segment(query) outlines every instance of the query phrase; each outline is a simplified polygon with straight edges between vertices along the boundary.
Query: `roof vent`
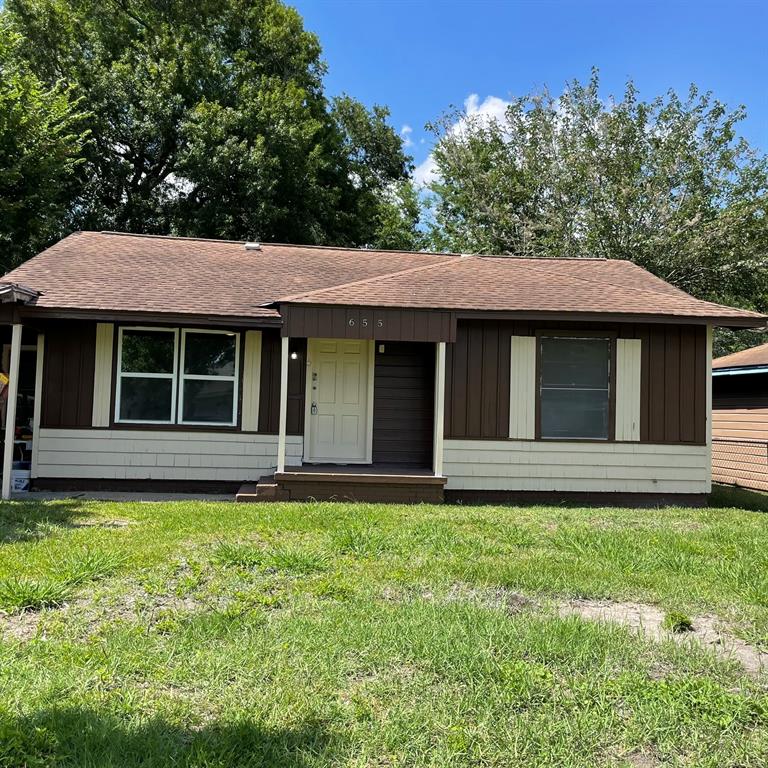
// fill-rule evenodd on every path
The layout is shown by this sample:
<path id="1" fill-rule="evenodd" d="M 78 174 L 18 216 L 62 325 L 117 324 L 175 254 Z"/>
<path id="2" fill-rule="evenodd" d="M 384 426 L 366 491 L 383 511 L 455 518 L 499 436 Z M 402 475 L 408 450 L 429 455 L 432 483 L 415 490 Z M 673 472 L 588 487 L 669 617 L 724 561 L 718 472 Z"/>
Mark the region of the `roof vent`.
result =
<path id="1" fill-rule="evenodd" d="M 261 242 L 245 242 L 245 250 L 252 251 L 257 251 L 261 250 Z"/>

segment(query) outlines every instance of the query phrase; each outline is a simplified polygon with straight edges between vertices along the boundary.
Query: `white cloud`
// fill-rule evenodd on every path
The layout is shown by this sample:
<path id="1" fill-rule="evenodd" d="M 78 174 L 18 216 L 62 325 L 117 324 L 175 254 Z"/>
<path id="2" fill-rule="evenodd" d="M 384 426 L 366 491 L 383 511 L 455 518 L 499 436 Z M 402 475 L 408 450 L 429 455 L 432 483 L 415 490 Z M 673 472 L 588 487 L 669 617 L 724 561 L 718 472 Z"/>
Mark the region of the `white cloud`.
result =
<path id="1" fill-rule="evenodd" d="M 464 104 L 466 116 L 473 117 L 479 116 L 481 119 L 494 120 L 503 120 L 507 109 L 511 102 L 507 101 L 495 96 L 487 96 L 481 103 L 478 94 L 470 94 Z"/>
<path id="2" fill-rule="evenodd" d="M 474 93 L 465 98 L 463 116 L 449 129 L 449 133 L 456 135 L 461 135 L 469 120 L 485 122 L 500 121 L 504 119 L 506 111 L 511 102 L 505 100 L 495 96 L 487 96 L 481 102 L 478 94 Z M 425 186 L 435 180 L 437 173 L 436 165 L 432 152 L 428 157 L 414 169 L 414 181 L 419 186 Z"/>
<path id="3" fill-rule="evenodd" d="M 426 159 L 415 167 L 413 176 L 415 184 L 420 187 L 425 186 L 435 180 L 437 167 L 433 156 L 431 152 Z"/>
<path id="4" fill-rule="evenodd" d="M 403 146 L 406 148 L 412 147 L 414 143 L 411 136 L 413 129 L 410 125 L 404 124 L 401 129 L 400 134 L 403 140 Z"/>

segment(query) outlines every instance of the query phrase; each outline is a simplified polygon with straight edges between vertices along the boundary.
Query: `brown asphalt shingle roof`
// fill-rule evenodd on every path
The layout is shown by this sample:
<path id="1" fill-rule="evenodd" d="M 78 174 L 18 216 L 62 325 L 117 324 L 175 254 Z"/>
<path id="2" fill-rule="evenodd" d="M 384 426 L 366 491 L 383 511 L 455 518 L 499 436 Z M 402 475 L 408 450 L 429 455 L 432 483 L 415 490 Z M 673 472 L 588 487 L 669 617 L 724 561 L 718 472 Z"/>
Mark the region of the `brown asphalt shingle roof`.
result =
<path id="1" fill-rule="evenodd" d="M 37 301 L 38 307 L 250 317 L 278 317 L 277 311 L 263 306 L 289 293 L 324 288 L 357 279 L 381 275 L 419 264 L 437 264 L 457 257 L 437 255 L 280 245 L 263 244 L 260 250 L 245 250 L 244 243 L 180 238 L 136 236 L 113 233 L 82 232 L 71 235 L 39 254 L 4 277 L 2 281 L 22 283 L 43 293 Z"/>
<path id="2" fill-rule="evenodd" d="M 533 259 L 364 250 L 327 247 L 262 244 L 260 250 L 247 250 L 241 242 L 84 232 L 71 235 L 3 277 L 3 282 L 19 283 L 39 291 L 38 308 L 183 314 L 254 318 L 278 318 L 277 306 L 282 303 L 299 303 L 491 311 L 647 315 L 735 320 L 758 325 L 761 315 L 697 300 L 628 261 L 593 259 Z"/>
<path id="3" fill-rule="evenodd" d="M 758 314 L 695 299 L 628 261 L 592 259 L 537 259 L 466 256 L 442 264 L 308 292 L 288 298 L 291 303 L 346 305 L 366 304 L 371 306 L 496 311 L 672 315 L 676 317 L 761 318 Z"/>
<path id="4" fill-rule="evenodd" d="M 768 343 L 750 348 L 725 356 L 715 359 L 712 364 L 715 369 L 759 366 L 768 366 Z"/>

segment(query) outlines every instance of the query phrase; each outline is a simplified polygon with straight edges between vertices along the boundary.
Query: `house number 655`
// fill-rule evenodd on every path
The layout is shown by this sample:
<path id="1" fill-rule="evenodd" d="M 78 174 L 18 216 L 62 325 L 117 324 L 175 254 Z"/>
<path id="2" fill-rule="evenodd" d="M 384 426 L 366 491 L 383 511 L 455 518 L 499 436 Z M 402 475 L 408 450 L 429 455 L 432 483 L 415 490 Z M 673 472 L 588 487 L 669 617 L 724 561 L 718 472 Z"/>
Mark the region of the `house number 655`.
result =
<path id="1" fill-rule="evenodd" d="M 368 318 L 361 318 L 360 322 L 362 327 L 368 327 L 369 323 Z M 349 327 L 355 327 L 356 323 L 355 318 L 349 318 L 348 323 Z M 382 328 L 384 324 L 382 319 L 378 319 L 376 323 L 378 328 Z"/>

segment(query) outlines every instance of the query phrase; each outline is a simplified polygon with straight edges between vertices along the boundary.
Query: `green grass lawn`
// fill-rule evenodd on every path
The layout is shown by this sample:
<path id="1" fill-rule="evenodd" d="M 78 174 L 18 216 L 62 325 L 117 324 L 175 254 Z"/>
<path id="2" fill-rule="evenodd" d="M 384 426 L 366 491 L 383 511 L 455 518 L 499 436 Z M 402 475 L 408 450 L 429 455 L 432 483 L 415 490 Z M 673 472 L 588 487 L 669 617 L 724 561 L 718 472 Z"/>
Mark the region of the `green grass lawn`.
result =
<path id="1" fill-rule="evenodd" d="M 668 613 L 670 622 L 711 613 L 756 648 L 768 649 L 768 519 L 757 496 L 737 499 L 747 509 L 659 510 L 314 504 L 241 505 L 191 502 L 128 504 L 80 501 L 9 503 L 0 510 L 0 766 L 518 766 L 764 766 L 768 764 L 768 675 L 749 673 L 738 662 L 695 644 L 653 639 L 623 626 L 562 614 L 563 602 L 579 597 L 651 604 Z"/>

